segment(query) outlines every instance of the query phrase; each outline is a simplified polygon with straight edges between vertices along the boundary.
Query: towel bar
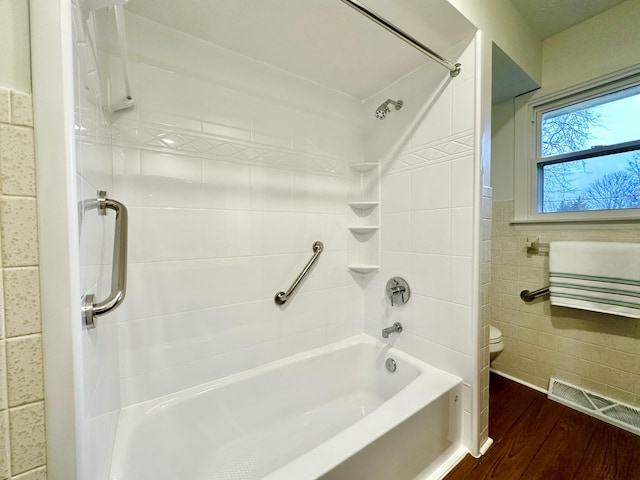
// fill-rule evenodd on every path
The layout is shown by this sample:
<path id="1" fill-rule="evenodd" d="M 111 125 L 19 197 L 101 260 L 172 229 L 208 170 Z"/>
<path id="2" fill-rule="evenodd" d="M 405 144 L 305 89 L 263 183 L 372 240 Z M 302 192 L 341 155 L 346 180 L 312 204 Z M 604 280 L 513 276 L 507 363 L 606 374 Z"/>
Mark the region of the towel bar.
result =
<path id="1" fill-rule="evenodd" d="M 550 246 L 549 243 L 541 243 L 538 236 L 527 236 L 526 243 L 526 254 L 532 254 L 547 253 Z M 545 251 L 541 252 L 541 248 L 545 249 Z"/>
<path id="2" fill-rule="evenodd" d="M 547 294 L 550 292 L 550 288 L 551 287 L 547 286 L 534 291 L 524 290 L 520 292 L 520 298 L 526 302 L 530 302 L 539 297 Z"/>

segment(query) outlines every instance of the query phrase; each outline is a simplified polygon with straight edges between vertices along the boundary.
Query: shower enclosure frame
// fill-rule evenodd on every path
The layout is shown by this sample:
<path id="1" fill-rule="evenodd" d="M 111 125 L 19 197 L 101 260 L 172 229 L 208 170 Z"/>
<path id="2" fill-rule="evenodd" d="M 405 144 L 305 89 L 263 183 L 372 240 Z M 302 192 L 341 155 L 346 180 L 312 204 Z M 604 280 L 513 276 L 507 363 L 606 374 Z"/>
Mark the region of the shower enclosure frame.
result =
<path id="1" fill-rule="evenodd" d="M 35 135 L 42 318 L 48 479 L 53 480 L 79 480 L 81 469 L 81 449 L 86 440 L 78 427 L 83 419 L 81 395 L 83 384 L 82 375 L 75 366 L 81 364 L 80 342 L 84 333 L 79 306 L 81 292 L 79 272 L 78 217 L 75 176 L 74 107 L 74 87 L 71 0 L 30 0 L 31 45 Z M 479 31 L 478 60 L 480 64 L 474 117 L 476 128 L 476 162 L 482 163 L 483 171 L 476 169 L 475 188 L 483 189 L 483 178 L 488 178 L 490 146 L 491 50 L 491 40 Z M 473 418 L 470 445 L 471 453 L 478 456 L 488 445 L 479 445 L 482 403 L 480 375 L 481 359 L 479 354 L 472 361 L 475 378 L 473 382 L 471 408 Z M 482 349 L 481 318 L 473 318 L 472 341 Z M 475 236 L 479 239 L 480 217 L 479 211 L 474 225 Z M 474 258 L 481 263 L 479 241 L 474 247 Z M 482 300 L 474 289 L 474 305 L 479 305 Z M 476 286 L 481 279 L 477 277 L 472 280 Z"/>
<path id="2" fill-rule="evenodd" d="M 77 236 L 78 214 L 75 195 L 74 134 L 74 92 L 71 6 L 68 0 L 30 0 L 30 20 L 36 161 L 37 200 L 38 220 L 44 374 L 48 479 L 53 480 L 77 480 L 79 459 L 78 450 L 82 440 L 76 427 L 82 413 L 79 409 L 80 379 L 74 365 L 81 361 L 77 346 L 82 333 L 80 312 L 77 307 L 80 296 L 79 259 Z"/>

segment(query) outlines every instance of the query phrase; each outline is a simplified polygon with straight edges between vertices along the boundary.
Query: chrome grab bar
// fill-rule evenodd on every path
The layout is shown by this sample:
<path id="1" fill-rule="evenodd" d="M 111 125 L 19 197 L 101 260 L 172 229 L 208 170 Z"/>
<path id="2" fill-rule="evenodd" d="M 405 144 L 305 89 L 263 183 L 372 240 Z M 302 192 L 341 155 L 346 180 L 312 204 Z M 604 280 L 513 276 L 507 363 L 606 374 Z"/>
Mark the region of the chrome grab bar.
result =
<path id="1" fill-rule="evenodd" d="M 524 290 L 520 292 L 520 296 L 522 300 L 526 302 L 530 302 L 539 297 L 550 293 L 550 288 L 551 287 L 547 286 L 534 291 Z"/>
<path id="2" fill-rule="evenodd" d="M 322 252 L 324 247 L 323 243 L 320 241 L 316 241 L 313 245 L 313 249 L 314 253 L 312 257 L 302 271 L 294 281 L 290 288 L 285 292 L 281 291 L 277 293 L 274 298 L 276 305 L 283 305 L 293 293 L 296 289 L 301 281 L 306 275 L 317 259 Z"/>
<path id="3" fill-rule="evenodd" d="M 111 291 L 109 297 L 101 302 L 94 302 L 94 294 L 87 294 L 82 301 L 82 313 L 83 323 L 88 329 L 95 328 L 95 318 L 110 312 L 119 306 L 124 300 L 126 293 L 127 271 L 128 214 L 126 206 L 115 200 L 106 198 L 107 192 L 99 190 L 97 200 L 90 200 L 85 202 L 85 209 L 97 208 L 99 215 L 107 215 L 107 209 L 115 210 L 116 214 L 113 253 L 113 260 L 111 280 Z"/>

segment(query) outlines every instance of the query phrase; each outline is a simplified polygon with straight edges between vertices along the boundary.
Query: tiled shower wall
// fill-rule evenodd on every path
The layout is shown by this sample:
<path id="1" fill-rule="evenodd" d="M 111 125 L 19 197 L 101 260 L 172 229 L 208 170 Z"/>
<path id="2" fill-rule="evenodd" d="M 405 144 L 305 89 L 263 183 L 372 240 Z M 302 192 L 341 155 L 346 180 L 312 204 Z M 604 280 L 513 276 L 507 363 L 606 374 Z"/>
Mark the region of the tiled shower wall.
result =
<path id="1" fill-rule="evenodd" d="M 346 163 L 362 161 L 361 101 L 324 88 L 197 39 L 128 14 L 135 108 L 114 116 L 115 193 L 127 205 L 130 212 L 129 292 L 121 311 L 121 369 L 123 405 L 175 391 L 363 332 L 363 292 L 347 271 Z M 277 291 L 286 290 L 312 255 L 313 241 L 322 240 L 326 246 L 316 266 L 286 307 L 276 307 L 273 298 Z"/>
<path id="2" fill-rule="evenodd" d="M 461 75 L 451 81 L 445 71 L 423 68 L 389 87 L 366 103 L 372 113 L 383 98 L 400 98 L 405 102 L 402 111 L 390 113 L 383 122 L 375 119 L 365 126 L 369 135 L 365 155 L 369 161 L 382 160 L 381 237 L 381 271 L 372 280 L 366 291 L 365 311 L 366 315 L 365 332 L 379 339 L 381 329 L 399 320 L 404 326 L 403 334 L 390 337 L 389 342 L 428 363 L 459 376 L 464 379 L 465 445 L 471 445 L 472 384 L 476 389 L 473 356 L 477 350 L 473 342 L 480 304 L 474 304 L 474 266 L 481 263 L 474 253 L 474 243 L 481 240 L 474 230 L 474 222 L 479 214 L 482 191 L 474 173 L 479 169 L 475 150 L 476 40 L 447 55 L 464 65 Z M 393 275 L 406 278 L 411 290 L 411 300 L 403 307 L 391 307 L 385 296 L 385 283 Z M 486 416 L 481 430 L 486 438 Z"/>
<path id="3" fill-rule="evenodd" d="M 547 296 L 530 303 L 523 302 L 519 297 L 519 292 L 525 289 L 532 290 L 548 285 L 548 254 L 527 254 L 525 244 L 527 236 L 538 236 L 543 243 L 554 241 L 595 241 L 640 242 L 640 229 L 634 225 L 620 225 L 597 230 L 590 229 L 516 228 L 509 223 L 513 218 L 513 201 L 499 201 L 493 205 L 493 225 L 491 323 L 502 331 L 505 345 L 504 351 L 492 364 L 492 368 L 544 389 L 548 389 L 549 379 L 552 376 L 592 391 L 635 406 L 640 406 L 640 320 L 562 307 L 551 306 Z"/>
<path id="4" fill-rule="evenodd" d="M 0 221 L 2 256 L 0 284 L 2 295 L 0 330 L 0 479 L 46 480 L 46 464 L 43 391 L 43 371 L 42 360 L 36 203 L 32 108 L 31 94 L 0 89 Z"/>

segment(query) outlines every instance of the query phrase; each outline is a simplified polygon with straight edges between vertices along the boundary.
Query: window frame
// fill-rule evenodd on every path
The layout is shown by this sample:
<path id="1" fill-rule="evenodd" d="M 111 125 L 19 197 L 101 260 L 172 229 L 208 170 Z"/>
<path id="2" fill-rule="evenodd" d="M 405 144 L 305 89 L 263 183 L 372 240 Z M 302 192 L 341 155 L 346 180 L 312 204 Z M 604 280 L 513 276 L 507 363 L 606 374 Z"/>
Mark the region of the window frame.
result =
<path id="1" fill-rule="evenodd" d="M 515 112 L 514 219 L 512 223 L 558 223 L 581 222 L 591 223 L 640 221 L 640 208 L 629 209 L 576 211 L 538 213 L 538 203 L 542 196 L 542 182 L 538 183 L 538 171 L 544 165 L 570 160 L 577 160 L 601 156 L 606 153 L 620 153 L 625 151 L 640 150 L 640 140 L 610 146 L 598 147 L 593 149 L 548 157 L 541 157 L 541 134 L 542 114 L 602 96 L 623 89 L 640 85 L 640 65 L 627 69 L 545 95 L 540 95 L 540 91 L 531 92 L 515 98 Z"/>

